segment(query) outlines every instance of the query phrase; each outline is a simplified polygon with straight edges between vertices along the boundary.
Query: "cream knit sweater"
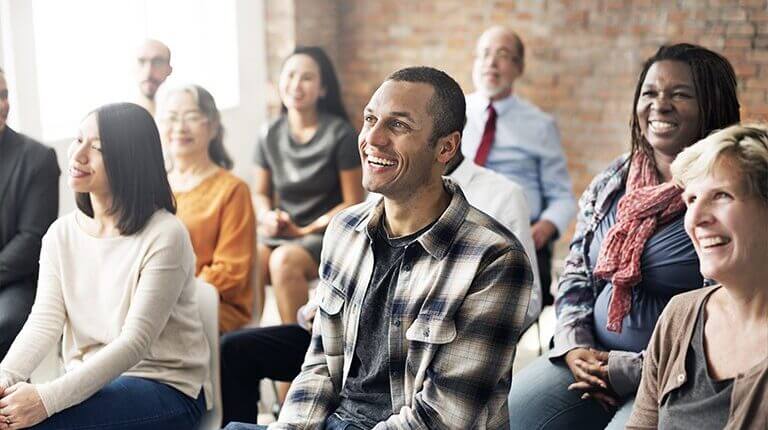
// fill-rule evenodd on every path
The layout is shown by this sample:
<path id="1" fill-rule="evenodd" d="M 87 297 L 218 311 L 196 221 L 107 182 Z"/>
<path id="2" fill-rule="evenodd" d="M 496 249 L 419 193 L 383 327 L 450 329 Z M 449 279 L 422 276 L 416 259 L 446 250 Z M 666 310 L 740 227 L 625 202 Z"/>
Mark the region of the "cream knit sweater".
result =
<path id="1" fill-rule="evenodd" d="M 85 400 L 119 375 L 143 377 L 167 384 L 195 399 L 204 388 L 209 409 L 212 400 L 209 378 L 209 348 L 203 331 L 195 298 L 194 255 L 187 230 L 176 217 L 164 210 L 155 213 L 140 232 L 130 236 L 99 238 L 88 235 L 77 222 L 86 215 L 74 212 L 57 219 L 43 238 L 37 294 L 31 315 L 0 366 L 0 382 L 13 383 L 25 380 L 61 338 L 66 373 L 53 381 L 36 386 L 49 416 Z"/>

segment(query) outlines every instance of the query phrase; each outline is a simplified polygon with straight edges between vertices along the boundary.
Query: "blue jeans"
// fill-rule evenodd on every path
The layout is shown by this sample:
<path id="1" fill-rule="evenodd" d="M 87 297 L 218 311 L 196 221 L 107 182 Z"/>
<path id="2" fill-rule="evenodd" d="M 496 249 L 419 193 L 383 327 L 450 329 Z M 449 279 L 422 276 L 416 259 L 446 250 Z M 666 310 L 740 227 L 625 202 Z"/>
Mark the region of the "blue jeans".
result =
<path id="1" fill-rule="evenodd" d="M 205 397 L 201 390 L 197 399 L 193 399 L 168 385 L 148 379 L 128 376 L 120 376 L 111 382 L 85 401 L 53 415 L 41 423 L 30 428 L 36 430 L 76 430 L 80 429 L 149 430 L 155 429 L 174 430 L 188 430 L 196 427 L 205 409 Z"/>
<path id="2" fill-rule="evenodd" d="M 612 409 L 607 411 L 596 401 L 592 399 L 584 400 L 580 398 L 581 392 L 567 390 L 568 386 L 575 381 L 571 372 L 563 360 L 558 360 L 554 363 L 544 356 L 537 359 L 514 376 L 509 396 L 510 429 L 538 430 L 543 429 L 551 430 L 564 429 L 623 429 L 630 415 L 634 399 L 629 399 L 617 410 Z"/>
<path id="3" fill-rule="evenodd" d="M 363 430 L 363 429 L 349 422 L 343 420 L 333 413 L 332 415 L 328 416 L 325 422 L 324 430 Z M 227 425 L 224 430 L 266 430 L 268 426 L 261 425 L 249 424 L 234 422 Z"/>

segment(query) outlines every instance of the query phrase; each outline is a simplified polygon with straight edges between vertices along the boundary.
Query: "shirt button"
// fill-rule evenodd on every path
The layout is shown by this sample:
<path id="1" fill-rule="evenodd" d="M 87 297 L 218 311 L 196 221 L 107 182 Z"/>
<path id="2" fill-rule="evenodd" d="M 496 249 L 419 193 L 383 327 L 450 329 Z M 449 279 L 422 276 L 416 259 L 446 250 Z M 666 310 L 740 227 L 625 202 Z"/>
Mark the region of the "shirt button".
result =
<path id="1" fill-rule="evenodd" d="M 680 383 L 684 382 L 685 378 L 685 374 L 679 374 L 677 377 L 677 381 Z"/>
<path id="2" fill-rule="evenodd" d="M 409 263 L 405 263 L 407 264 L 404 264 L 403 269 L 405 271 L 410 271 L 411 269 L 411 265 Z"/>
<path id="3" fill-rule="evenodd" d="M 393 323 L 394 326 L 399 327 L 400 325 L 400 320 L 394 320 Z"/>
<path id="4" fill-rule="evenodd" d="M 430 332 L 429 328 L 428 328 L 424 330 L 423 334 L 425 337 L 429 337 L 430 333 Z"/>

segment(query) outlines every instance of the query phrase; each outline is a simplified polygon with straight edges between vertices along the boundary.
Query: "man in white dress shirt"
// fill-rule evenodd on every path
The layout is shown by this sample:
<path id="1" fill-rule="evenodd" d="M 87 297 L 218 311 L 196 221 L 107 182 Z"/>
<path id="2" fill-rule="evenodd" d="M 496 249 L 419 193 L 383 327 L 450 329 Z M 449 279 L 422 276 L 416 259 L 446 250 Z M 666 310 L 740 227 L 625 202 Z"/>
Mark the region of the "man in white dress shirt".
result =
<path id="1" fill-rule="evenodd" d="M 552 280 L 550 275 L 552 244 L 564 231 L 576 213 L 576 204 L 557 127 L 552 117 L 513 93 L 514 81 L 522 75 L 524 68 L 524 45 L 515 33 L 505 27 L 492 27 L 484 32 L 478 41 L 473 70 L 473 81 L 477 91 L 467 96 L 467 123 L 464 130 L 462 142 L 463 154 L 477 164 L 500 173 L 522 187 L 528 200 L 533 241 L 538 254 L 538 264 L 545 295 L 544 304 L 550 304 L 553 298 L 547 293 Z"/>
<path id="2" fill-rule="evenodd" d="M 530 213 L 525 193 L 519 185 L 500 174 L 475 164 L 459 152 L 447 166 L 445 175 L 453 179 L 461 188 L 469 204 L 479 209 L 494 218 L 512 232 L 522 244 L 529 258 L 534 276 L 528 309 L 523 327 L 526 329 L 537 320 L 542 308 L 542 297 L 536 251 L 532 237 L 530 223 Z"/>

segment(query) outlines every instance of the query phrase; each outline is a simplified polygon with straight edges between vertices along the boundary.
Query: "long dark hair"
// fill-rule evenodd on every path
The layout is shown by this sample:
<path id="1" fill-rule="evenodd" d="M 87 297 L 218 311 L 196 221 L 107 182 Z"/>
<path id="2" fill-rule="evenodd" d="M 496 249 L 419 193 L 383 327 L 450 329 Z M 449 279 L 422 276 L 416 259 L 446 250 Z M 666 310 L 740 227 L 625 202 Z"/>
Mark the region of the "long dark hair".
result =
<path id="1" fill-rule="evenodd" d="M 112 195 L 112 203 L 108 210 L 108 214 L 117 216 L 117 227 L 122 235 L 131 235 L 141 231 L 155 211 L 164 209 L 171 213 L 176 213 L 175 201 L 168 181 L 163 158 L 159 133 L 154 120 L 147 110 L 135 104 L 129 103 L 117 103 L 103 106 L 90 113 L 96 115 L 104 167 Z M 91 217 L 95 216 L 89 193 L 75 193 L 76 205 L 81 211 Z"/>
<path id="2" fill-rule="evenodd" d="M 341 99 L 341 94 L 339 82 L 333 66 L 329 58 L 325 52 L 321 47 L 313 46 L 301 46 L 295 48 L 293 52 L 284 60 L 283 66 L 288 59 L 295 55 L 301 54 L 306 55 L 312 58 L 318 66 L 320 73 L 321 86 L 325 89 L 325 95 L 319 98 L 317 104 L 317 111 L 335 115 L 347 121 L 349 120 L 348 116 Z M 284 104 L 281 109 L 284 115 L 287 111 Z"/>
<path id="3" fill-rule="evenodd" d="M 656 53 L 645 61 L 637 83 L 633 100 L 631 122 L 631 154 L 641 151 L 651 154 L 653 150 L 643 136 L 640 127 L 636 108 L 641 92 L 641 88 L 650 67 L 657 62 L 665 60 L 676 61 L 687 64 L 691 70 L 699 111 L 699 133 L 693 143 L 705 137 L 712 131 L 726 127 L 740 121 L 739 103 L 737 97 L 737 82 L 733 67 L 725 57 L 701 46 L 685 43 L 661 46 Z"/>

